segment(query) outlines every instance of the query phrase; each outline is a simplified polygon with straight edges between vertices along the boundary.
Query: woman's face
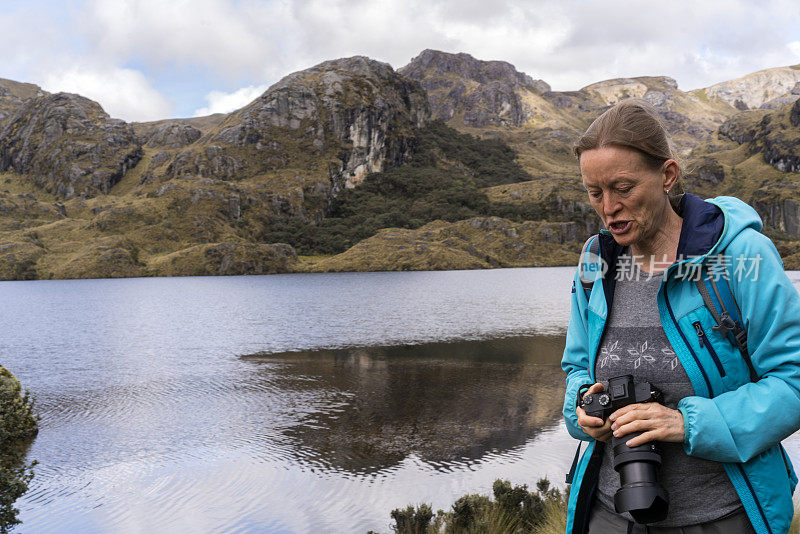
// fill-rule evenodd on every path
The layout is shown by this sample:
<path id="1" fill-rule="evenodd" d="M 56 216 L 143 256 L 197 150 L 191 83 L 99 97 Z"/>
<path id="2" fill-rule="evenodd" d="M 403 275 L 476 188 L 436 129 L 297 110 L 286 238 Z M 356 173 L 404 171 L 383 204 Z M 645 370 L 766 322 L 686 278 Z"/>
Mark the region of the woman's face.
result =
<path id="1" fill-rule="evenodd" d="M 584 185 L 589 195 L 590 202 L 619 245 L 626 246 L 633 245 L 638 248 L 649 248 L 645 245 L 656 235 L 664 219 L 665 209 L 669 208 L 669 201 L 665 191 L 674 180 L 663 171 L 649 169 L 642 155 L 633 149 L 619 146 L 607 146 L 597 149 L 587 150 L 580 155 L 580 166 Z M 675 160 L 666 160 L 673 164 Z M 665 167 L 671 168 L 668 162 Z"/>

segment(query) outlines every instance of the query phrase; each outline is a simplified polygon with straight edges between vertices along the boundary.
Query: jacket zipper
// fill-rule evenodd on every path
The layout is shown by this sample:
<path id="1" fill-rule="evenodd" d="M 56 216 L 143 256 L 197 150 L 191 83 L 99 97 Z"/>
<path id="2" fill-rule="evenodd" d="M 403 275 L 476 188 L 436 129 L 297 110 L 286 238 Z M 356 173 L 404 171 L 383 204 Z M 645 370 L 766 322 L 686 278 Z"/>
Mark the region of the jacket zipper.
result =
<path id="1" fill-rule="evenodd" d="M 700 321 L 692 323 L 697 333 L 699 342 L 701 348 L 706 348 L 713 360 L 721 376 L 725 378 L 726 373 L 716 352 L 703 330 Z"/>
<path id="2" fill-rule="evenodd" d="M 677 322 L 669 300 L 666 286 L 663 290 L 664 299 L 670 316 L 685 345 L 689 350 L 693 358 L 705 381 L 710 398 L 714 398 L 714 393 L 709 379 L 698 358 Z"/>
<path id="3" fill-rule="evenodd" d="M 697 356 L 679 326 L 671 306 L 666 289 L 664 287 L 664 299 L 671 319 L 693 357 L 707 385 L 710 397 L 714 397 L 713 391 L 709 380 Z M 772 530 L 766 517 L 765 512 L 751 483 L 741 464 L 735 464 L 745 482 L 747 489 L 756 505 L 759 513 L 769 533 L 772 534 Z"/>
<path id="4" fill-rule="evenodd" d="M 761 517 L 769 533 L 772 534 L 772 529 L 767 519 L 765 512 L 749 479 L 743 468 L 742 464 L 735 464 L 742 476 L 750 493 L 752 496 Z"/>

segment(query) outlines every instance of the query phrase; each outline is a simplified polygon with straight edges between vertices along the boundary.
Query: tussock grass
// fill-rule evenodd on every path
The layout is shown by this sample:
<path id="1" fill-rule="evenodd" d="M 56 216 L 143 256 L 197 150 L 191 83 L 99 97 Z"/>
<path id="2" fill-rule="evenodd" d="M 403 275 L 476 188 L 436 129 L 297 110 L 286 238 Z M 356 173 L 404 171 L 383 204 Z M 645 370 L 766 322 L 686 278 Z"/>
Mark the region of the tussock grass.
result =
<path id="1" fill-rule="evenodd" d="M 564 532 L 566 525 L 566 509 L 568 494 L 550 486 L 550 482 L 546 479 L 538 480 L 535 491 L 529 491 L 527 485 L 513 486 L 509 481 L 497 479 L 493 485 L 493 497 L 475 494 L 466 495 L 458 499 L 447 512 L 440 510 L 434 514 L 429 504 L 423 504 L 416 506 L 410 505 L 403 509 L 395 509 L 390 513 L 395 523 L 391 529 L 398 534 L 448 534 L 452 533 L 465 534 L 519 534 L 523 533 L 552 534 Z"/>

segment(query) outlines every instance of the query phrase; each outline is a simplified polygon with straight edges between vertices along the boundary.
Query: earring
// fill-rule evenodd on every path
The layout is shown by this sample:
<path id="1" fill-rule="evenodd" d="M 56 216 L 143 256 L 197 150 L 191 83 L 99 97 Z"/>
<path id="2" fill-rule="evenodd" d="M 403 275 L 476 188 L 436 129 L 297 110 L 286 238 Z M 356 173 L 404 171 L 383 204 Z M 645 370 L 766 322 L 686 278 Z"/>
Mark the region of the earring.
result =
<path id="1" fill-rule="evenodd" d="M 669 194 L 670 190 L 671 189 L 668 189 L 664 192 L 667 194 Z"/>

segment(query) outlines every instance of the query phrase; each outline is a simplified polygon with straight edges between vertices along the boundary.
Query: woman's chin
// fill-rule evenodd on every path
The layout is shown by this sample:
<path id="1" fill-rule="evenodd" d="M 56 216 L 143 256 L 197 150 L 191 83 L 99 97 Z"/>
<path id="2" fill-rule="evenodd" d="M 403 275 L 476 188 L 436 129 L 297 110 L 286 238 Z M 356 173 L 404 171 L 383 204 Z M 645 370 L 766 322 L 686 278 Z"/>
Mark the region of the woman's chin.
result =
<path id="1" fill-rule="evenodd" d="M 636 237 L 635 233 L 631 227 L 627 232 L 621 233 L 612 233 L 612 235 L 618 245 L 623 246 L 629 246 L 636 241 Z"/>

